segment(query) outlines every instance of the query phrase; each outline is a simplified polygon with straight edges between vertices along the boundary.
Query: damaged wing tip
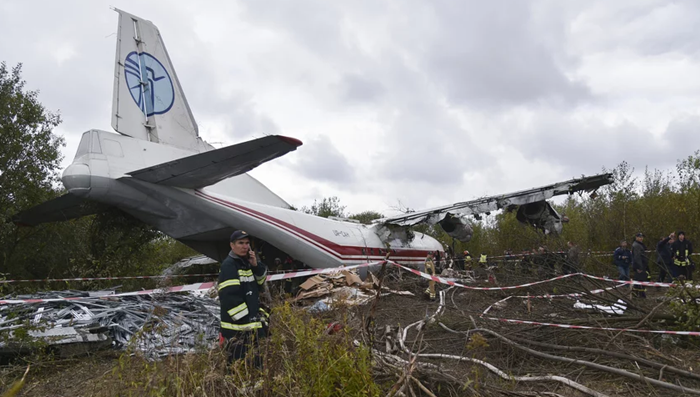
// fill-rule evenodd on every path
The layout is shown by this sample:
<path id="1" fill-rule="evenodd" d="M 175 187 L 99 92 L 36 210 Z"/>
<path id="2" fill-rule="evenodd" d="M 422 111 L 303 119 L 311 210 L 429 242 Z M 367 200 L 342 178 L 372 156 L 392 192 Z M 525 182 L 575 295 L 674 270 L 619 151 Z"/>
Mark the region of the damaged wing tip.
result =
<path id="1" fill-rule="evenodd" d="M 302 141 L 299 140 L 295 138 L 284 136 L 279 135 L 278 138 L 284 142 L 296 147 L 303 145 Z"/>

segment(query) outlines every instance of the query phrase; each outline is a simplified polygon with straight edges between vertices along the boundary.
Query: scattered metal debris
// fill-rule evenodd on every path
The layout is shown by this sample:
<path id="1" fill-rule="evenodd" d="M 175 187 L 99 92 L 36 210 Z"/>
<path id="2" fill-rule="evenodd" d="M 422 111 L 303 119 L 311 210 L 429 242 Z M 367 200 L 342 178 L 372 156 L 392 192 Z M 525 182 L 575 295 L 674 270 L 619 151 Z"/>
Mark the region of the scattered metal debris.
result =
<path id="1" fill-rule="evenodd" d="M 107 298 L 113 291 L 86 292 L 78 291 L 60 291 L 39 293 L 25 298 L 53 298 L 76 297 L 82 298 L 76 300 L 0 306 L 0 333 L 8 332 L 7 337 L 0 340 L 0 351 L 15 352 L 19 346 L 26 347 L 26 337 L 45 342 L 52 346 L 82 344 L 104 344 L 109 340 L 114 348 L 141 352 L 150 359 L 186 352 L 215 342 L 218 336 L 219 308 L 218 301 L 203 293 L 143 295 Z M 25 329 L 27 333 L 18 333 L 18 329 Z"/>
<path id="2" fill-rule="evenodd" d="M 607 305 L 587 304 L 581 302 L 577 300 L 573 307 L 576 309 L 592 310 L 608 314 L 623 314 L 627 308 L 627 306 L 623 300 L 618 299 L 616 303 L 611 305 Z"/>
<path id="3" fill-rule="evenodd" d="M 196 272 L 210 271 L 213 267 L 217 269 L 219 262 L 212 259 L 204 255 L 198 255 L 183 259 L 171 265 L 161 273 L 166 276 L 182 274 L 187 273 L 191 273 L 193 269 Z"/>

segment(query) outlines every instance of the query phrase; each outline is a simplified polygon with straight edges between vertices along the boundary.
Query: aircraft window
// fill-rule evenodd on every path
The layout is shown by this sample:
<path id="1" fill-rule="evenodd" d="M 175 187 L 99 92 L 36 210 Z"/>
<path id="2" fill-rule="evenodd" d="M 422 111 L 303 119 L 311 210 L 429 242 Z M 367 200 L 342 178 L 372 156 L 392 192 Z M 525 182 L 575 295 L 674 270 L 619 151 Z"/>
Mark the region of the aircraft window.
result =
<path id="1" fill-rule="evenodd" d="M 91 133 L 87 132 L 82 135 L 82 136 L 75 158 L 81 157 L 89 152 L 90 142 L 90 134 Z"/>
<path id="2" fill-rule="evenodd" d="M 123 157 L 123 153 L 121 145 L 119 142 L 109 139 L 104 139 L 102 143 L 105 155 L 109 156 L 118 157 Z"/>
<path id="3" fill-rule="evenodd" d="M 93 153 L 102 153 L 101 145 L 100 142 L 99 137 L 97 133 L 93 133 L 92 136 L 92 143 L 90 152 Z"/>

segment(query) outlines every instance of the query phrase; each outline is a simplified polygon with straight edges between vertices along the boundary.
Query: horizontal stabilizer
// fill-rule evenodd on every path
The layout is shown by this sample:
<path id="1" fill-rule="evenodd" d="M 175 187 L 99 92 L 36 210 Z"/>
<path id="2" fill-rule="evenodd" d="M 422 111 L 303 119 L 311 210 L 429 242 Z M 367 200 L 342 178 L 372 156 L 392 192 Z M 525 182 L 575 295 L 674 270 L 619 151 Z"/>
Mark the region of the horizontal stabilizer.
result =
<path id="1" fill-rule="evenodd" d="M 103 207 L 96 203 L 90 201 L 78 196 L 69 193 L 21 212 L 13 216 L 12 220 L 16 225 L 35 226 L 39 224 L 62 221 L 78 218 L 84 216 L 96 214 L 102 211 Z"/>
<path id="2" fill-rule="evenodd" d="M 186 157 L 128 173 L 131 177 L 150 183 L 192 189 L 196 189 L 212 185 L 222 180 L 245 173 L 266 162 L 279 157 L 295 149 L 302 144 L 298 139 L 274 135 Z"/>

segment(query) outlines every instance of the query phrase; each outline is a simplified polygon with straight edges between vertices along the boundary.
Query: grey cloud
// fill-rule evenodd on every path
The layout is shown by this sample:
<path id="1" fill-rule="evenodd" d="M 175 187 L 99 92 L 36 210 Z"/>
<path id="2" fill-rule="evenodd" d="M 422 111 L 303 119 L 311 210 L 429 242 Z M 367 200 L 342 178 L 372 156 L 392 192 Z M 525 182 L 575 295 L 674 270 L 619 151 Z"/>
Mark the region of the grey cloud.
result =
<path id="1" fill-rule="evenodd" d="M 699 124 L 700 116 L 694 115 L 672 121 L 664 133 L 659 137 L 629 121 L 613 127 L 607 126 L 595 119 L 582 121 L 569 116 L 549 114 L 545 116 L 537 116 L 530 127 L 525 130 L 512 125 L 513 130 L 518 131 L 517 148 L 512 149 L 524 151 L 532 157 L 564 167 L 567 173 L 575 175 L 600 171 L 603 167 L 611 169 L 623 161 L 638 166 L 647 165 L 651 168 L 665 168 L 674 165 L 675 161 L 691 154 L 700 144 Z"/>
<path id="2" fill-rule="evenodd" d="M 299 150 L 297 163 L 293 167 L 302 175 L 308 179 L 342 185 L 349 186 L 355 181 L 355 171 L 346 158 L 332 143 L 327 137 L 322 135 L 305 143 Z"/>
<path id="3" fill-rule="evenodd" d="M 296 43 L 308 49 L 323 61 L 338 67 L 340 71 L 362 69 L 364 78 L 375 78 L 382 70 L 385 62 L 398 54 L 408 62 L 420 67 L 421 78 L 435 84 L 456 104 L 485 107 L 501 107 L 537 103 L 568 107 L 593 98 L 586 82 L 571 80 L 566 72 L 579 61 L 566 51 L 567 24 L 576 15 L 569 10 L 549 3 L 550 8 L 531 3 L 500 0 L 491 2 L 475 1 L 462 2 L 440 1 L 427 5 L 414 2 L 403 7 L 405 18 L 387 18 L 383 34 L 388 36 L 389 47 L 371 56 L 354 43 L 351 27 L 362 26 L 362 19 L 374 16 L 363 1 L 348 9 L 331 3 L 319 4 L 317 0 L 307 0 L 302 4 L 287 5 L 283 2 L 277 6 L 247 4 L 248 15 L 278 30 L 283 30 L 292 36 Z M 341 98 L 351 100 L 367 93 L 366 81 L 351 81 L 346 73 L 341 84 L 361 91 L 339 90 Z M 312 13 L 300 14 L 299 9 L 308 7 L 314 9 Z M 387 8 L 388 2 L 379 2 L 379 8 Z M 405 17 L 412 22 L 406 25 Z"/>
<path id="4" fill-rule="evenodd" d="M 700 49 L 700 39 L 696 33 L 696 28 L 700 23 L 700 2 L 689 0 L 682 1 L 649 1 L 645 2 L 633 1 L 628 2 L 624 7 L 609 8 L 609 2 L 597 2 L 598 7 L 606 9 L 608 13 L 596 13 L 592 15 L 582 14 L 590 25 L 595 27 L 589 39 L 595 45 L 605 49 L 624 49 L 633 51 L 639 54 L 650 56 L 656 56 L 672 52 L 679 52 L 689 55 L 697 56 Z"/>
<path id="5" fill-rule="evenodd" d="M 207 95 L 205 99 L 195 95 L 197 102 L 204 106 L 199 106 L 199 114 L 194 116 L 203 120 L 207 119 L 223 121 L 224 126 L 224 133 L 229 137 L 236 141 L 246 138 L 280 134 L 280 129 L 273 119 L 257 107 L 252 96 L 248 96 L 241 93 L 236 93 L 226 98 L 218 96 Z M 194 92 L 202 92 L 200 89 Z"/>
<path id="6" fill-rule="evenodd" d="M 420 182 L 443 187 L 460 183 L 463 173 L 473 169 L 487 166 L 492 160 L 491 156 L 477 148 L 469 131 L 464 130 L 448 113 L 428 96 L 423 97 L 419 91 L 414 99 L 414 103 L 404 105 L 395 115 L 386 139 L 386 149 L 380 158 L 374 160 L 382 166 L 376 170 L 379 176 L 391 180 Z"/>
<path id="7" fill-rule="evenodd" d="M 670 122 L 663 137 L 665 145 L 665 150 L 672 154 L 677 154 L 677 159 L 684 158 L 700 147 L 700 115 L 694 114 L 689 114 L 676 118 Z"/>
<path id="8" fill-rule="evenodd" d="M 342 7 L 335 3 L 321 0 L 305 0 L 294 2 L 290 2 L 282 0 L 274 0 L 267 2 L 245 2 L 241 4 L 248 17 L 259 23 L 267 24 L 277 30 L 285 30 L 295 37 L 297 43 L 307 48 L 312 52 L 323 56 L 338 55 L 338 47 L 343 46 L 343 38 L 341 34 L 343 15 Z"/>
<path id="9" fill-rule="evenodd" d="M 533 2 L 487 1 L 460 2 L 440 1 L 434 3 L 435 18 L 440 24 L 440 30 L 430 40 L 423 62 L 452 101 L 463 104 L 485 106 L 508 106 L 533 103 L 546 103 L 552 105 L 573 105 L 592 98 L 587 86 L 582 82 L 569 80 L 559 61 L 566 58 L 564 49 L 566 32 L 562 23 L 536 18 Z M 553 15 L 552 20 L 562 17 Z"/>
<path id="10" fill-rule="evenodd" d="M 381 98 L 385 92 L 384 86 L 374 78 L 362 75 L 354 74 L 345 74 L 338 85 L 338 89 L 341 97 L 344 102 L 353 103 L 366 103 L 373 102 Z"/>

